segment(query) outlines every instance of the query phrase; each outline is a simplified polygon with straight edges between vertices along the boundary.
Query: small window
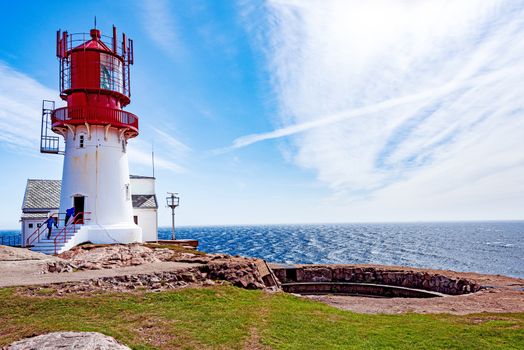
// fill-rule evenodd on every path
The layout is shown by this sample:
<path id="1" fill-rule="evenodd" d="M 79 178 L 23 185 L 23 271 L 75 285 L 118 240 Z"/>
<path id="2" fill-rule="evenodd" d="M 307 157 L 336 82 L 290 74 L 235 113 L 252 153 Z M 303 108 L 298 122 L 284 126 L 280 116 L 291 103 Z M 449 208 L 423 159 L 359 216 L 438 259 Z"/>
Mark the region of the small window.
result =
<path id="1" fill-rule="evenodd" d="M 43 225 L 40 223 L 38 223 L 37 226 L 39 228 Z"/>
<path id="2" fill-rule="evenodd" d="M 29 223 L 28 226 L 28 228 L 32 229 L 33 227 L 33 223 Z"/>
<path id="3" fill-rule="evenodd" d="M 133 216 L 134 222 L 137 226 L 138 224 L 138 216 L 136 215 Z"/>
<path id="4" fill-rule="evenodd" d="M 126 142 L 125 138 L 123 141 L 122 139 L 122 152 L 125 153 L 126 153 L 127 140 Z"/>
<path id="5" fill-rule="evenodd" d="M 79 135 L 79 148 L 84 148 L 84 135 Z"/>
<path id="6" fill-rule="evenodd" d="M 129 184 L 125 184 L 126 200 L 130 200 L 130 191 Z"/>

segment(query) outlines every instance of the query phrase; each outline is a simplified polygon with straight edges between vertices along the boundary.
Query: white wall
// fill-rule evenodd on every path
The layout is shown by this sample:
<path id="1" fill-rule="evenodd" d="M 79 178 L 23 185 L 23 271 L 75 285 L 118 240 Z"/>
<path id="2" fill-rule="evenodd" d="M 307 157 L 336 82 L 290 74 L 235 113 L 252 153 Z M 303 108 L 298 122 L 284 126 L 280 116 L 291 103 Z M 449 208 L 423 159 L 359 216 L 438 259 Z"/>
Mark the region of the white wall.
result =
<path id="1" fill-rule="evenodd" d="M 75 133 L 68 131 L 65 136 L 65 153 L 63 169 L 60 212 L 64 212 L 73 205 L 73 196 L 85 196 L 84 212 L 92 212 L 87 217 L 86 224 L 89 228 L 83 231 L 89 236 L 85 238 L 95 243 L 126 243 L 142 241 L 141 229 L 133 223 L 133 209 L 132 205 L 128 164 L 127 149 L 123 145 L 118 130 L 111 127 L 106 131 L 103 126 L 92 125 L 89 130 L 84 126 L 76 126 Z M 83 145 L 79 144 L 83 135 Z"/>
<path id="2" fill-rule="evenodd" d="M 149 194 L 155 194 L 155 179 L 151 178 L 131 178 L 131 190 L 132 194 L 142 195 Z"/>
<path id="3" fill-rule="evenodd" d="M 156 241 L 158 238 L 157 215 L 157 209 L 138 209 L 134 208 L 134 215 L 138 216 L 138 226 L 142 228 L 142 237 L 143 241 Z"/>
<path id="4" fill-rule="evenodd" d="M 91 212 L 89 224 L 113 225 L 118 224 L 132 224 L 132 205 L 130 193 L 130 186 L 127 153 L 123 151 L 122 142 L 115 128 L 109 128 L 106 140 L 104 127 L 94 125 L 90 127 L 91 136 L 89 137 L 86 126 L 77 126 L 76 135 L 69 131 L 67 132 L 63 172 L 60 211 L 60 213 L 73 206 L 73 198 L 76 194 L 85 196 L 85 212 Z M 83 148 L 79 144 L 81 135 L 84 137 Z"/>
<path id="5" fill-rule="evenodd" d="M 22 233 L 21 237 L 22 241 L 22 246 L 25 246 L 25 243 L 28 237 L 34 233 L 38 226 L 38 224 L 41 224 L 46 220 L 42 219 L 22 219 L 21 224 L 21 229 Z M 29 227 L 30 224 L 34 224 L 32 228 Z M 45 234 L 47 234 L 47 229 L 45 229 Z"/>

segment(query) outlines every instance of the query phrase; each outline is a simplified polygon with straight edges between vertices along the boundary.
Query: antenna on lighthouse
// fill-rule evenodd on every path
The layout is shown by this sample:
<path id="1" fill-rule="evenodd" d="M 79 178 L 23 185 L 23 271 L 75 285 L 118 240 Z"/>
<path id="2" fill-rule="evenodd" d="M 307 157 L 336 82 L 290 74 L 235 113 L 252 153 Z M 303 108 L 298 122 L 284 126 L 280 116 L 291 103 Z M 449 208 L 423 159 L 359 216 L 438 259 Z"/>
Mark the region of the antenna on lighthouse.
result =
<path id="1" fill-rule="evenodd" d="M 96 14 L 94 17 L 94 29 L 98 28 L 97 27 Z"/>
<path id="2" fill-rule="evenodd" d="M 155 176 L 155 171 L 154 154 L 154 142 L 152 142 L 152 175 L 154 179 Z"/>

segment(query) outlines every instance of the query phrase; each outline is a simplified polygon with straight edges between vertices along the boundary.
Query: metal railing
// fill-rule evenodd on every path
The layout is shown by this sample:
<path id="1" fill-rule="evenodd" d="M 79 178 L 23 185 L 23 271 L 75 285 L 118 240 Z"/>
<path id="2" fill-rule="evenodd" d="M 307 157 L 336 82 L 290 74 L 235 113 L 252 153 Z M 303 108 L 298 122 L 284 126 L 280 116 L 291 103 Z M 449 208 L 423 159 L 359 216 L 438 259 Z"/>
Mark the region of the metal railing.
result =
<path id="1" fill-rule="evenodd" d="M 84 106 L 80 107 L 64 107 L 56 109 L 52 112 L 51 118 L 53 127 L 58 126 L 64 123 L 75 124 L 84 124 L 84 123 L 105 125 L 110 124 L 116 127 L 129 127 L 138 133 L 138 117 L 132 113 L 122 110 L 103 107 Z"/>
<path id="2" fill-rule="evenodd" d="M 47 229 L 47 222 L 48 218 L 42 222 L 38 224 L 37 223 L 37 227 L 33 232 L 33 233 L 26 238 L 26 246 L 30 247 L 35 241 L 40 242 L 40 237 L 43 232 Z M 57 213 L 59 214 L 55 214 L 55 216 L 57 220 L 57 226 L 60 222 L 60 218 L 61 214 L 65 219 L 65 213 Z"/>
<path id="3" fill-rule="evenodd" d="M 11 246 L 17 247 L 21 246 L 21 242 L 22 240 L 20 235 L 0 235 L 0 245 Z"/>
<path id="4" fill-rule="evenodd" d="M 70 51 L 75 48 L 80 46 L 89 41 L 92 40 L 90 33 L 82 33 L 68 33 L 67 36 L 65 51 Z M 113 44 L 113 37 L 101 34 L 97 41 L 102 42 L 108 49 L 114 50 Z M 123 49 L 122 42 L 116 41 L 117 46 L 116 53 L 124 57 L 123 53 Z"/>
<path id="5" fill-rule="evenodd" d="M 85 222 L 91 220 L 87 216 L 91 214 L 91 212 L 80 212 L 75 214 L 75 215 L 69 223 L 61 229 L 55 237 L 53 243 L 54 241 L 54 254 L 57 255 L 58 242 L 59 244 L 61 239 L 64 244 L 67 240 L 67 234 L 73 234 L 77 232 L 77 228 L 84 224 Z"/>

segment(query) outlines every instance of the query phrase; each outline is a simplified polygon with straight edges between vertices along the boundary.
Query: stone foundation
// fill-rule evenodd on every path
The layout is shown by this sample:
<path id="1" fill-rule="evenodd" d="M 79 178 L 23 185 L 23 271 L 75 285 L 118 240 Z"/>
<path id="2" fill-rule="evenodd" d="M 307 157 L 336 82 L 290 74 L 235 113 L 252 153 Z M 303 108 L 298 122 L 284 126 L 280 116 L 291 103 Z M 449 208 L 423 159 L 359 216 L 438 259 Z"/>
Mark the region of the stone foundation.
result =
<path id="1" fill-rule="evenodd" d="M 456 279 L 450 278 L 441 274 L 436 274 L 406 269 L 349 266 L 337 265 L 312 265 L 308 266 L 286 267 L 273 266 L 272 270 L 281 283 L 332 282 L 341 282 L 364 283 L 386 285 L 425 290 L 450 295 L 458 295 L 471 293 L 479 291 L 482 287 L 477 283 L 464 279 Z"/>

